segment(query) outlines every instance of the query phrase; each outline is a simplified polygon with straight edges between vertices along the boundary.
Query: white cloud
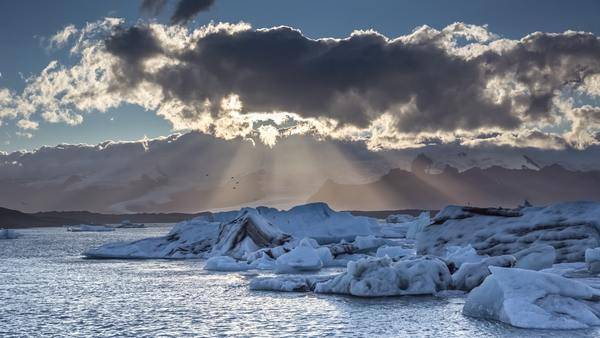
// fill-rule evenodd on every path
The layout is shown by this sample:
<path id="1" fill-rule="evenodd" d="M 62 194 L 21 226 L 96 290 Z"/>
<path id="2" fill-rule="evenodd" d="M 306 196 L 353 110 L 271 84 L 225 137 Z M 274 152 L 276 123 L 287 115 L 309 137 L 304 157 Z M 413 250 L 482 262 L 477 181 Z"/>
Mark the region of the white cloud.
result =
<path id="1" fill-rule="evenodd" d="M 37 130 L 39 126 L 39 123 L 34 121 L 23 119 L 22 119 L 17 122 L 17 126 L 21 129 L 32 130 Z"/>
<path id="2" fill-rule="evenodd" d="M 69 40 L 72 37 L 78 32 L 77 28 L 75 26 L 71 24 L 72 25 L 68 25 L 54 35 L 50 38 L 50 47 L 53 48 L 59 48 L 64 46 Z"/>

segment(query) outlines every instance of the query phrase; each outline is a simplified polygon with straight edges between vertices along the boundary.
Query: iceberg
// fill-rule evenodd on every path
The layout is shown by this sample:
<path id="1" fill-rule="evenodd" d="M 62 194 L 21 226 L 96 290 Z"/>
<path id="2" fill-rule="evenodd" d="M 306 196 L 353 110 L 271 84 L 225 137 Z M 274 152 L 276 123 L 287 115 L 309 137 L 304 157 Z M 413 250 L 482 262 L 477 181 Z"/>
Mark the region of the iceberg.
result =
<path id="1" fill-rule="evenodd" d="M 204 270 L 215 271 L 243 271 L 247 270 L 252 269 L 251 265 L 244 261 L 238 261 L 231 257 L 227 256 L 215 256 L 208 259 L 205 264 Z"/>
<path id="2" fill-rule="evenodd" d="M 585 254 L 585 261 L 588 271 L 594 274 L 599 274 L 600 272 L 600 247 L 598 248 L 592 248 L 586 249 Z"/>
<path id="3" fill-rule="evenodd" d="M 519 268 L 539 271 L 545 269 L 552 268 L 553 265 L 556 259 L 556 250 L 550 245 L 543 244 L 541 245 L 535 245 L 528 248 L 520 251 L 514 254 L 514 255 L 517 260 L 514 267 Z"/>
<path id="4" fill-rule="evenodd" d="M 21 236 L 20 235 L 18 232 L 17 232 L 13 230 L 9 229 L 0 229 L 0 239 L 15 239 Z"/>
<path id="5" fill-rule="evenodd" d="M 424 230 L 431 222 L 430 217 L 430 213 L 427 211 L 420 213 L 419 217 L 411 221 L 404 223 L 407 228 L 406 239 L 416 239 L 418 234 Z"/>
<path id="6" fill-rule="evenodd" d="M 324 266 L 321 256 L 311 243 L 308 238 L 304 238 L 294 249 L 278 257 L 275 263 L 277 273 L 289 273 L 305 271 L 312 271 L 319 270 Z"/>
<path id="7" fill-rule="evenodd" d="M 356 217 L 347 212 L 338 212 L 331 210 L 325 203 L 314 203 L 295 207 L 286 211 L 264 207 L 252 208 L 202 215 L 191 220 L 177 223 L 167 236 L 146 239 L 130 242 L 110 243 L 87 251 L 83 254 L 90 258 L 170 258 L 174 259 L 197 258 L 206 258 L 214 256 L 229 256 L 237 260 L 245 260 L 252 262 L 264 253 L 273 260 L 293 248 L 285 245 L 291 241 L 306 237 L 311 237 L 323 244 L 335 245 L 342 240 L 353 240 L 359 235 L 369 239 L 378 228 L 377 220 L 366 217 Z M 337 252 L 330 248 L 317 248 L 325 265 L 329 255 L 349 254 L 338 243 Z M 264 258 L 261 267 L 273 263 Z M 349 250 L 359 250 L 356 246 L 344 247 Z M 371 244 L 380 240 L 370 239 Z"/>
<path id="8" fill-rule="evenodd" d="M 355 216 L 348 212 L 339 212 L 332 210 L 326 203 L 313 203 L 294 207 L 286 211 L 278 211 L 275 209 L 266 208 L 261 211 L 264 217 L 283 231 L 297 238 L 311 237 L 321 244 L 336 243 L 342 240 L 351 241 L 357 236 L 367 236 L 375 234 L 373 230 L 379 227 L 377 221 L 372 218 L 360 216 Z"/>
<path id="9" fill-rule="evenodd" d="M 520 328 L 543 329 L 580 329 L 600 325 L 600 291 L 580 282 L 549 273 L 513 268 L 490 267 L 491 273 L 480 286 L 471 291 L 462 310 L 465 315 L 482 318 L 497 320 Z"/>
<path id="10" fill-rule="evenodd" d="M 322 275 L 282 275 L 284 276 L 268 277 L 258 277 L 251 280 L 249 286 L 250 290 L 278 291 L 281 292 L 307 292 L 314 291 L 316 284 L 322 282 L 326 281 L 332 278 L 332 276 Z"/>
<path id="11" fill-rule="evenodd" d="M 67 231 L 72 232 L 106 232 L 112 231 L 116 230 L 112 227 L 110 227 L 102 225 L 90 225 L 82 224 L 78 226 L 69 227 L 68 226 Z"/>
<path id="12" fill-rule="evenodd" d="M 477 263 L 463 263 L 460 267 L 452 276 L 452 286 L 456 289 L 465 291 L 469 291 L 480 285 L 491 273 L 489 268 L 493 266 L 504 267 L 513 267 L 516 261 L 515 257 L 510 255 L 506 255 L 502 256 L 499 256 L 487 258 Z"/>
<path id="13" fill-rule="evenodd" d="M 229 256 L 238 259 L 246 258 L 245 256 L 262 248 L 276 247 L 285 243 L 291 239 L 291 236 L 283 232 L 264 218 L 255 210 L 249 209 L 243 211 L 237 218 L 227 223 L 222 223 L 219 227 L 219 231 L 216 242 L 212 248 L 211 255 Z"/>
<path id="14" fill-rule="evenodd" d="M 437 258 L 428 256 L 408 258 L 397 262 L 388 257 L 377 258 L 371 257 L 348 263 L 347 271 L 340 274 L 327 281 L 316 284 L 314 292 L 319 293 L 328 293 L 345 294 L 363 297 L 434 294 L 439 291 L 448 289 L 451 281 L 450 273 L 445 263 Z"/>
<path id="15" fill-rule="evenodd" d="M 146 227 L 145 224 L 141 223 L 134 223 L 128 220 L 123 220 L 120 224 L 115 227 L 120 228 L 144 228 Z"/>
<path id="16" fill-rule="evenodd" d="M 474 263 L 479 262 L 488 257 L 477 254 L 474 248 L 470 244 L 464 247 L 456 246 L 450 246 L 446 248 L 446 253 L 444 257 L 446 261 L 452 268 L 451 270 L 457 269 L 461 267 L 463 263 Z"/>
<path id="17" fill-rule="evenodd" d="M 411 221 L 412 221 L 416 218 L 414 216 L 406 214 L 393 214 L 386 217 L 385 221 L 388 223 L 405 223 Z"/>
<path id="18" fill-rule="evenodd" d="M 219 223 L 206 221 L 204 217 L 199 217 L 191 220 L 177 223 L 166 236 L 144 239 L 131 242 L 123 242 L 111 243 L 83 252 L 87 258 L 118 259 L 175 259 L 198 258 L 205 258 L 216 240 L 219 228 Z"/>
<path id="19" fill-rule="evenodd" d="M 438 213 L 427 227 L 417 235 L 417 253 L 443 256 L 448 246 L 464 246 L 471 244 L 479 255 L 497 256 L 516 253 L 535 245 L 546 244 L 556 248 L 556 263 L 583 261 L 585 249 L 600 246 L 600 203 L 590 202 L 570 202 L 554 204 L 546 207 L 528 207 L 516 209 L 482 208 L 455 206 L 448 206 Z"/>

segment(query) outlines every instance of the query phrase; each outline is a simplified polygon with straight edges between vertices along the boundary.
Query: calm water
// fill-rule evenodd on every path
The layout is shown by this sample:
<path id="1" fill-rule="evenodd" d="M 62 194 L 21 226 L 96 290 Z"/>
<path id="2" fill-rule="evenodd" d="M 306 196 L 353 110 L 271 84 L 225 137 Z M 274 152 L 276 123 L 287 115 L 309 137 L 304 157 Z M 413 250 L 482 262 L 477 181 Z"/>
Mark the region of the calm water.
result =
<path id="1" fill-rule="evenodd" d="M 522 337 L 526 336 L 585 337 L 600 336 L 600 330 L 572 331 L 554 331 L 522 330 L 498 323 L 464 317 L 461 313 L 464 300 L 460 298 L 406 297 L 378 299 L 365 299 L 337 296 L 249 291 L 247 286 L 252 274 L 244 273 L 219 274 L 202 271 L 202 261 L 174 261 L 156 260 L 148 261 L 90 260 L 82 259 L 81 254 L 86 248 L 115 240 L 128 240 L 164 234 L 170 227 L 159 226 L 145 229 L 121 229 L 108 233 L 69 233 L 65 229 L 55 228 L 20 231 L 25 235 L 20 239 L 0 241 L 0 336 L 120 336 L 349 336 L 483 337 L 498 336 Z"/>

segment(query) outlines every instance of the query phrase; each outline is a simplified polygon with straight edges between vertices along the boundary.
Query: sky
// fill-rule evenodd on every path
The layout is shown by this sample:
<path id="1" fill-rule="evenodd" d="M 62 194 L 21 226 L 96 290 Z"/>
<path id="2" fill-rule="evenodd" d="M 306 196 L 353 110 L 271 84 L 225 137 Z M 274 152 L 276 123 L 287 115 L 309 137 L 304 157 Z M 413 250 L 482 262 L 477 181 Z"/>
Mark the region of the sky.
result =
<path id="1" fill-rule="evenodd" d="M 192 31 L 212 22 L 249 23 L 253 29 L 288 26 L 301 31 L 301 37 L 306 40 L 324 38 L 347 38 L 354 30 L 373 30 L 391 39 L 409 34 L 424 24 L 439 31 L 456 22 L 484 27 L 500 39 L 518 40 L 534 32 L 562 32 L 569 30 L 590 32 L 596 36 L 600 33 L 600 23 L 597 19 L 600 5 L 597 1 L 395 1 L 377 1 L 376 5 L 366 1 L 249 1 L 217 0 L 205 11 L 201 11 L 189 21 L 178 23 Z M 4 28 L 0 31 L 0 88 L 19 96 L 28 85 L 26 78 L 33 82 L 53 60 L 67 69 L 81 62 L 81 54 L 68 52 L 85 24 L 98 23 L 108 17 L 124 19 L 119 25 L 124 27 L 145 26 L 149 21 L 161 25 L 161 30 L 171 26 L 171 17 L 178 2 L 171 0 L 159 14 L 140 11 L 141 1 L 78 1 L 74 0 L 40 1 L 21 0 L 0 2 L 0 20 Z M 226 138 L 237 136 L 255 137 L 247 132 L 213 131 L 214 127 L 157 114 L 156 105 L 123 100 L 107 108 L 98 104 L 86 109 L 69 108 L 72 119 L 67 123 L 68 118 L 42 116 L 48 103 L 39 104 L 35 111 L 25 114 L 14 104 L 0 104 L 0 151 L 30 150 L 44 146 L 52 146 L 62 143 L 80 143 L 95 144 L 107 140 L 135 140 L 165 136 L 175 132 L 196 129 Z M 372 135 L 367 126 L 380 115 L 370 110 L 389 110 L 399 103 L 407 100 L 406 96 L 389 98 L 389 102 L 375 102 L 364 109 L 367 113 L 332 103 L 318 106 L 284 98 L 269 102 L 248 91 L 248 108 L 262 110 L 305 109 L 297 112 L 303 118 L 326 117 L 360 129 L 342 132 L 332 131 L 330 127 L 305 123 L 326 136 L 357 139 L 359 135 Z M 472 121 L 442 127 L 411 117 L 399 122 L 403 125 L 415 125 L 410 130 L 399 128 L 407 136 L 391 141 L 379 141 L 372 144 L 373 148 L 399 148 L 416 146 L 406 140 L 417 137 L 414 128 L 431 131 L 422 138 L 438 138 L 445 142 L 455 142 L 453 138 L 442 134 L 450 130 L 471 128 L 492 133 L 494 128 L 522 132 L 522 126 L 507 120 Z M 563 133 L 570 123 L 551 118 L 547 124 L 531 127 L 547 132 Z M 77 31 L 65 45 L 50 42 L 53 36 L 71 24 Z M 593 142 L 582 136 L 571 136 L 570 145 L 582 147 Z M 365 87 L 365 91 L 380 91 L 373 96 L 389 95 L 386 89 Z M 272 129 L 264 128 L 263 139 L 273 143 Z M 576 100 L 593 104 L 598 101 L 590 95 Z M 216 88 L 203 88 L 207 96 L 213 95 Z M 380 100 L 359 95 L 355 100 Z M 536 119 L 547 118 L 543 113 L 532 113 Z M 435 88 L 430 88 L 434 93 L 431 100 L 440 99 Z M 346 88 L 344 83 L 331 83 L 332 87 Z M 305 86 L 312 86 L 317 79 L 307 79 Z M 295 96 L 305 93 L 300 83 Z M 269 94 L 283 97 L 292 94 L 281 92 Z M 261 74 L 257 80 L 269 78 L 270 74 Z M 434 116 L 436 110 L 419 113 Z M 432 67 L 443 60 L 432 59 Z M 483 104 L 472 109 L 490 108 Z M 346 96 L 345 100 L 361 106 Z M 280 87 L 275 84 L 263 88 Z M 235 123 L 224 119 L 225 124 Z M 330 100 L 329 96 L 318 100 Z M 98 37 L 85 36 L 91 40 Z M 105 31 L 101 34 L 115 34 Z M 396 130 L 386 132 L 394 134 Z"/>
<path id="2" fill-rule="evenodd" d="M 431 174 L 447 173 L 453 181 L 456 170 L 486 177 L 500 168 L 556 173 L 555 163 L 570 170 L 559 177 L 565 185 L 581 171 L 600 170 L 600 30 L 599 1 L 389 1 L 173 0 L 37 1 L 0 1 L 0 181 L 2 206 L 27 211 L 52 210 L 84 210 L 112 212 L 221 210 L 251 205 L 267 205 L 286 208 L 307 201 L 330 182 L 362 185 L 376 181 L 395 169 L 410 170 L 412 160 L 422 153 L 432 160 Z M 413 192 L 397 189 L 398 201 L 411 201 Z M 400 203 L 389 208 L 419 207 Z M 386 191 L 371 191 L 383 199 Z M 451 189 L 445 194 L 461 194 Z"/>

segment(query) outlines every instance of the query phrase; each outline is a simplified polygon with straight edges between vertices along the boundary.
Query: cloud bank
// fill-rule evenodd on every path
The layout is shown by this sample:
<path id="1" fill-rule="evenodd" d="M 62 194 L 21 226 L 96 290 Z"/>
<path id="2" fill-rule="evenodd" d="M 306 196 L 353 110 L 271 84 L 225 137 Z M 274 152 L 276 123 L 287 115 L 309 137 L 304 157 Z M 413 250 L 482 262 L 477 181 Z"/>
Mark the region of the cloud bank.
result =
<path id="1" fill-rule="evenodd" d="M 125 104 L 135 104 L 155 113 L 172 123 L 174 130 L 197 130 L 225 139 L 248 138 L 273 146 L 281 138 L 299 134 L 309 134 L 319 138 L 364 141 L 370 149 L 389 149 L 453 143 L 471 146 L 488 144 L 561 149 L 567 147 L 584 148 L 598 143 L 600 80 L 600 40 L 593 34 L 581 32 L 547 33 L 536 32 L 517 40 L 502 39 L 486 27 L 456 23 L 441 30 L 423 26 L 404 36 L 389 38 L 374 31 L 356 31 L 344 39 L 311 39 L 289 26 L 255 29 L 244 23 L 219 23 L 188 29 L 179 25 L 170 26 L 153 23 L 126 26 L 122 20 L 109 18 L 60 35 L 60 45 L 71 41 L 71 53 L 80 60 L 70 68 L 53 61 L 37 76 L 31 77 L 22 93 L 0 88 L 0 118 L 78 124 L 86 113 L 106 110 Z M 21 121 L 22 126 L 35 125 Z"/>

